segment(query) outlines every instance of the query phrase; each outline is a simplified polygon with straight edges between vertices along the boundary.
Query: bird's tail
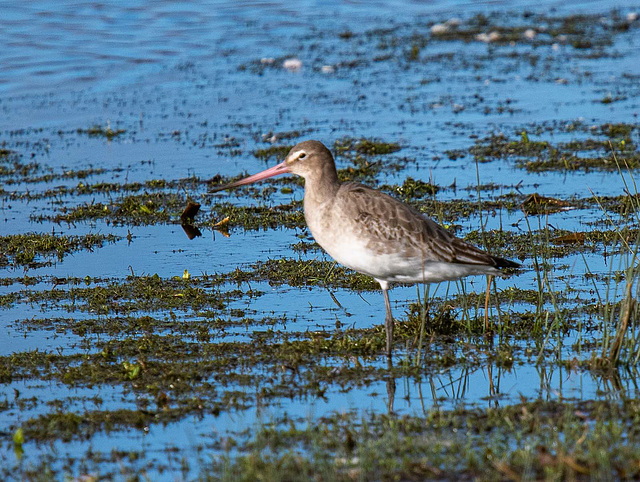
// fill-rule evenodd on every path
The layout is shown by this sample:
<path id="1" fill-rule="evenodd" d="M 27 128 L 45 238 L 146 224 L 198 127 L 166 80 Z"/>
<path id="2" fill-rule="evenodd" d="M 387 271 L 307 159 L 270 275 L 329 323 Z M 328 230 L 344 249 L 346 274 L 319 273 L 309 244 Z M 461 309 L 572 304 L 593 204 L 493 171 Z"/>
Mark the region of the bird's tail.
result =
<path id="1" fill-rule="evenodd" d="M 494 266 L 499 269 L 504 269 L 513 270 L 517 269 L 521 267 L 521 264 L 504 258 L 492 256 L 493 260 L 496 264 Z"/>

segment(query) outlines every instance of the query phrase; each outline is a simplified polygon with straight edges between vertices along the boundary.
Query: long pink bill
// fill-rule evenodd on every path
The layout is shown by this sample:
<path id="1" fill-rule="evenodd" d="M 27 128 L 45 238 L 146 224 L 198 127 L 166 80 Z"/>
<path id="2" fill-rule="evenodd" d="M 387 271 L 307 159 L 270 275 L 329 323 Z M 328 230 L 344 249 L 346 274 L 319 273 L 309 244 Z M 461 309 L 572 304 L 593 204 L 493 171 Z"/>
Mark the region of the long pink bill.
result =
<path id="1" fill-rule="evenodd" d="M 248 184 L 266 179 L 275 176 L 282 174 L 290 173 L 289 167 L 283 162 L 277 165 L 267 169 L 263 171 L 240 180 L 221 186 L 213 188 L 210 192 L 217 192 L 239 186 Z"/>

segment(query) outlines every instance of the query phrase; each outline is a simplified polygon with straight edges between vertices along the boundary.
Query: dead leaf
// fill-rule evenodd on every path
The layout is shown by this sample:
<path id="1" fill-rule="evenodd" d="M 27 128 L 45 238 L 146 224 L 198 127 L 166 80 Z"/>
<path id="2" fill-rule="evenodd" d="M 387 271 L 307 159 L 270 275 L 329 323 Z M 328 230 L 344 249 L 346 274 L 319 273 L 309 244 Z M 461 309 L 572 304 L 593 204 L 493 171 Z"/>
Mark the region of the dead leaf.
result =
<path id="1" fill-rule="evenodd" d="M 584 244 L 586 237 L 585 232 L 575 232 L 553 238 L 551 241 L 556 245 L 561 244 Z"/>
<path id="2" fill-rule="evenodd" d="M 528 214 L 540 214 L 557 212 L 566 210 L 571 208 L 571 204 L 569 202 L 554 198 L 542 196 L 536 193 L 533 193 L 524 200 L 521 207 Z"/>
<path id="3" fill-rule="evenodd" d="M 199 203 L 193 202 L 189 200 L 187 205 L 180 217 L 183 222 L 189 221 L 194 219 L 199 210 L 201 206 Z"/>

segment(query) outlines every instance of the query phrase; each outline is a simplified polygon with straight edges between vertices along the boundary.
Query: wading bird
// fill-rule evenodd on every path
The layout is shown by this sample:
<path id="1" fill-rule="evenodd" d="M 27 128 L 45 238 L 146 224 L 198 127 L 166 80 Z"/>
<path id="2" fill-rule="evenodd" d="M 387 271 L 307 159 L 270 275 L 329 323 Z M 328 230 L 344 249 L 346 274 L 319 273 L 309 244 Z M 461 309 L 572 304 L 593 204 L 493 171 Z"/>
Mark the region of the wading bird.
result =
<path id="1" fill-rule="evenodd" d="M 385 306 L 386 354 L 391 357 L 394 325 L 388 291 L 392 283 L 412 284 L 455 280 L 470 275 L 502 275 L 504 268 L 517 268 L 520 264 L 490 254 L 454 236 L 436 223 L 413 208 L 386 194 L 358 183 L 339 181 L 333 155 L 320 141 L 308 140 L 294 146 L 283 162 L 259 173 L 215 189 L 217 191 L 248 184 L 289 172 L 305 179 L 304 212 L 306 223 L 317 243 L 336 261 L 349 268 L 374 278 L 381 285 Z"/>

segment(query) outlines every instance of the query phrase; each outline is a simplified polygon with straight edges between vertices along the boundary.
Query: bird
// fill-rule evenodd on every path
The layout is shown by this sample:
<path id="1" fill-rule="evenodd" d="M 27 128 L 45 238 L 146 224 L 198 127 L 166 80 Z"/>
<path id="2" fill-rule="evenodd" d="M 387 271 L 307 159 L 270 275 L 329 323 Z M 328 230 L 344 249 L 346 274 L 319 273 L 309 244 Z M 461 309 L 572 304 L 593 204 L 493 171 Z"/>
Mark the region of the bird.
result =
<path id="1" fill-rule="evenodd" d="M 460 239 L 414 208 L 383 192 L 356 182 L 340 182 L 332 153 L 322 142 L 314 140 L 306 140 L 295 145 L 282 162 L 261 172 L 222 186 L 216 187 L 213 192 L 229 189 L 263 180 L 278 175 L 290 173 L 304 178 L 304 215 L 307 226 L 317 243 L 336 261 L 346 267 L 374 278 L 381 287 L 385 306 L 386 355 L 392 358 L 394 323 L 388 291 L 393 284 L 429 283 L 455 280 L 471 275 L 504 275 L 520 267 L 519 263 L 495 256 Z"/>

